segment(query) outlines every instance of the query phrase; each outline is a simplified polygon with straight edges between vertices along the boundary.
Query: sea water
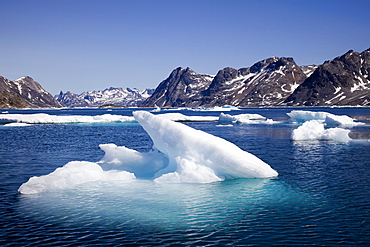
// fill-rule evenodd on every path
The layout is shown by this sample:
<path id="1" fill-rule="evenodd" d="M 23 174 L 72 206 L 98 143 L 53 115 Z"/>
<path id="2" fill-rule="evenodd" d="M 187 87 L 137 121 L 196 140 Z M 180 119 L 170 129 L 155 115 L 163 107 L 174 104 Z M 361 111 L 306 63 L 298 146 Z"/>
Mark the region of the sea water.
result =
<path id="1" fill-rule="evenodd" d="M 261 115 L 279 123 L 272 124 L 224 124 L 217 122 L 185 122 L 186 125 L 225 139 L 264 161 L 280 174 L 275 178 L 253 179 L 235 179 L 205 184 L 190 183 L 158 184 L 151 180 L 139 179 L 131 181 L 103 181 L 83 183 L 75 187 L 29 195 L 19 194 L 17 189 L 31 177 L 46 175 L 71 161 L 83 161 L 98 162 L 104 154 L 98 144 L 112 143 L 142 152 L 150 151 L 153 143 L 150 138 L 137 122 L 53 124 L 35 124 L 24 126 L 13 126 L 0 125 L 0 210 L 0 246 L 117 246 L 124 245 L 195 246 L 250 245 L 254 246 L 285 245 L 366 246 L 370 240 L 370 108 L 304 108 L 304 110 L 323 111 L 338 115 L 347 115 L 366 124 L 347 128 L 352 141 L 344 142 L 318 140 L 292 141 L 292 131 L 298 127 L 295 123 L 285 123 L 292 108 L 246 108 L 225 113 L 233 115 L 248 113 Z M 62 116 L 79 115 L 95 116 L 105 114 L 132 116 L 133 109 L 43 109 L 37 110 L 1 110 L 6 113 L 24 114 L 43 113 Z M 218 116 L 221 112 L 209 111 L 195 111 L 180 109 L 168 109 L 167 111 L 199 116 Z"/>

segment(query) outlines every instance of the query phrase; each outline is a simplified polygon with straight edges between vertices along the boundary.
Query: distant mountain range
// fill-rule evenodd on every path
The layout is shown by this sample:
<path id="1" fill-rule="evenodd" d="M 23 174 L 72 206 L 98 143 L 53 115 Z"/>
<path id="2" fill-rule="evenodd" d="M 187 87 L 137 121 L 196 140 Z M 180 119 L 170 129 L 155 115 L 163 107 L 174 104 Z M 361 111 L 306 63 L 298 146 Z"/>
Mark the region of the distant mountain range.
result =
<path id="1" fill-rule="evenodd" d="M 43 89 L 41 85 L 30 77 L 26 76 L 13 81 L 11 81 L 1 76 L 0 77 L 0 108 L 44 108 L 59 107 L 63 107 L 63 104 L 54 99 L 52 95 Z"/>
<path id="2" fill-rule="evenodd" d="M 68 91 L 67 93 L 60 92 L 60 94 L 55 96 L 55 99 L 68 107 L 96 107 L 107 106 L 134 107 L 139 105 L 153 93 L 155 89 L 149 89 L 141 90 L 135 89 L 126 88 L 128 89 L 119 88 L 115 88 L 111 87 L 100 91 L 94 91 L 84 92 L 80 94 L 75 94 Z"/>
<path id="3" fill-rule="evenodd" d="M 260 61 L 249 67 L 238 69 L 228 67 L 221 70 L 215 75 L 199 74 L 188 68 L 177 68 L 170 73 L 169 77 L 160 83 L 156 89 L 137 90 L 139 89 L 108 88 L 100 91 L 91 91 L 78 94 L 68 92 L 57 95 L 53 97 L 30 77 L 25 77 L 12 81 L 0 76 L 0 108 L 74 107 L 98 107 L 106 105 L 110 106 L 141 107 L 209 107 L 226 105 L 246 107 L 281 106 L 370 106 L 370 48 L 360 53 L 351 50 L 341 56 L 325 62 L 321 65 L 298 66 L 292 57 L 273 57 Z"/>
<path id="4" fill-rule="evenodd" d="M 285 58 L 272 57 L 256 63 L 250 67 L 238 69 L 230 68 L 225 68 L 219 71 L 216 76 L 199 74 L 188 68 L 184 69 L 180 67 L 172 71 L 168 78 L 161 82 L 151 97 L 144 101 L 140 106 L 179 107 L 193 107 L 202 106 L 206 107 L 228 105 L 244 107 L 279 106 L 330 106 L 334 105 L 343 106 L 370 106 L 370 48 L 361 53 L 350 50 L 345 54 L 321 65 L 298 66 L 292 58 Z"/>

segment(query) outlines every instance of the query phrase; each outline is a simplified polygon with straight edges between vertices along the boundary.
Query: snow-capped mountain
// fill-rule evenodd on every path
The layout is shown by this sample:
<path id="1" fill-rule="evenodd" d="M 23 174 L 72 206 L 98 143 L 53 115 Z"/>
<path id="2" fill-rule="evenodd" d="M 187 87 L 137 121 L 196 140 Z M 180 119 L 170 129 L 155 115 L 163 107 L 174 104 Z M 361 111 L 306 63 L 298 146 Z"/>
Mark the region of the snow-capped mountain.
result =
<path id="1" fill-rule="evenodd" d="M 23 77 L 16 80 L 12 81 L 0 76 L 0 84 L 1 108 L 35 108 L 64 107 L 61 103 L 55 100 L 51 94 L 44 90 L 40 84 L 28 76 Z"/>
<path id="2" fill-rule="evenodd" d="M 272 57 L 256 63 L 250 67 L 237 70 L 232 68 L 227 68 L 220 70 L 212 82 L 208 89 L 203 92 L 204 97 L 202 105 L 207 106 L 222 105 L 245 106 L 271 106 L 281 104 L 307 77 L 302 68 L 297 65 L 292 58 L 284 58 Z"/>
<path id="3" fill-rule="evenodd" d="M 115 88 L 111 87 L 106 89 L 97 91 L 90 91 L 79 94 L 68 92 L 64 93 L 62 92 L 58 95 L 54 96 L 56 100 L 60 102 L 69 107 L 99 107 L 105 105 L 111 105 L 129 107 L 133 107 L 137 106 L 146 99 L 153 93 L 154 89 L 148 89 L 142 90 L 126 88 Z"/>
<path id="4" fill-rule="evenodd" d="M 188 107 L 205 106 L 220 106 L 224 105 L 243 106 L 272 106 L 281 104 L 307 77 L 317 66 L 309 66 L 301 67 L 296 64 L 292 58 L 284 58 L 272 57 L 256 63 L 251 67 L 236 69 L 228 67 L 219 71 L 216 76 L 198 74 L 189 68 L 186 69 L 178 68 L 173 71 L 167 79 L 161 82 L 151 97 L 144 101 L 142 106 L 168 106 L 177 107 L 184 106 Z"/>
<path id="5" fill-rule="evenodd" d="M 293 94 L 286 99 L 285 103 L 289 105 L 298 106 L 302 105 L 307 106 L 355 105 L 370 105 L 370 48 L 360 53 L 351 50 L 343 55 L 328 61 L 318 67 L 307 80 L 298 87 Z"/>
<path id="6" fill-rule="evenodd" d="M 189 68 L 184 69 L 179 67 L 173 70 L 167 79 L 161 82 L 155 90 L 151 97 L 150 97 L 142 103 L 142 106 L 161 106 L 159 107 L 168 106 L 178 107 L 185 106 L 190 107 L 197 106 L 201 105 L 203 98 L 201 92 L 207 89 L 215 77 L 212 75 L 208 75 L 198 74 Z"/>
<path id="7" fill-rule="evenodd" d="M 201 106 L 210 107 L 226 105 L 245 107 L 274 106 L 331 106 L 335 105 L 344 106 L 370 106 L 370 48 L 361 53 L 350 50 L 345 54 L 318 66 L 314 65 L 298 66 L 292 58 L 286 57 L 272 57 L 258 62 L 250 67 L 238 69 L 228 67 L 219 71 L 216 76 L 198 74 L 189 68 L 185 69 L 179 68 L 173 70 L 169 77 L 160 83 L 153 95 L 143 102 L 141 106 L 178 107 L 194 107 Z"/>

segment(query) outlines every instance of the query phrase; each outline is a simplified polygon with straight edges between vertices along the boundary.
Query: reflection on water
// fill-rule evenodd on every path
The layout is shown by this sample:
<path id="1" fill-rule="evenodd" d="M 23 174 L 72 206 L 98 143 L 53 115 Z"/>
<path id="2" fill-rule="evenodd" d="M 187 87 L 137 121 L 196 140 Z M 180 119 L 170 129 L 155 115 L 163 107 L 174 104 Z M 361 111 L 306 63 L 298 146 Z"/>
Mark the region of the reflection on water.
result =
<path id="1" fill-rule="evenodd" d="M 298 193 L 283 185 L 279 180 L 269 179 L 239 179 L 209 184 L 157 184 L 148 180 L 138 180 L 131 182 L 104 182 L 84 184 L 74 189 L 43 193 L 36 195 L 20 195 L 19 202 L 19 210 L 24 215 L 33 215 L 36 221 L 48 221 L 60 224 L 75 222 L 77 225 L 81 223 L 99 225 L 114 221 L 115 223 L 124 224 L 129 228 L 131 223 L 159 228 L 209 228 L 220 227 L 232 217 L 234 221 L 238 221 L 248 216 L 257 207 L 264 207 L 272 203 L 287 201 L 287 203 L 301 203 L 296 201 L 291 201 L 291 198 L 299 198 Z"/>

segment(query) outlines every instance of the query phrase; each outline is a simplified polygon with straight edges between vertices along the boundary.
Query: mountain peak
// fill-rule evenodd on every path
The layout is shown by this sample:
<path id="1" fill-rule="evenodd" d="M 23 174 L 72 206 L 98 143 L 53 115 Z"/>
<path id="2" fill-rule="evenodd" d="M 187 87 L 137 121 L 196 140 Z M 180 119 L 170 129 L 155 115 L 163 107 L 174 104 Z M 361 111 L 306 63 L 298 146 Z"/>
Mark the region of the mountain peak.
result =
<path id="1" fill-rule="evenodd" d="M 137 89 L 133 89 L 127 88 L 127 89 L 111 87 L 103 90 L 84 92 L 80 94 L 76 94 L 68 92 L 66 93 L 61 92 L 60 94 L 55 96 L 55 99 L 69 107 L 99 107 L 105 105 L 112 105 L 126 107 L 135 107 L 139 105 L 143 101 L 150 96 L 151 90 L 145 90 L 141 91 Z"/>
<path id="2" fill-rule="evenodd" d="M 37 108 L 41 107 L 45 108 L 52 107 L 63 107 L 63 105 L 56 101 L 51 94 L 44 90 L 41 85 L 28 76 L 25 76 L 13 81 L 6 80 L 8 81 L 0 81 L 0 88 L 4 88 L 4 91 L 10 92 L 15 95 L 20 99 L 21 99 L 25 102 L 19 105 L 19 107 L 24 108 L 24 107 Z"/>

